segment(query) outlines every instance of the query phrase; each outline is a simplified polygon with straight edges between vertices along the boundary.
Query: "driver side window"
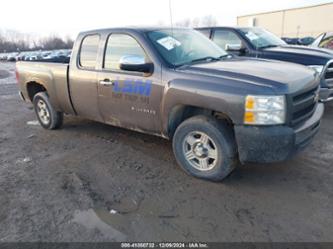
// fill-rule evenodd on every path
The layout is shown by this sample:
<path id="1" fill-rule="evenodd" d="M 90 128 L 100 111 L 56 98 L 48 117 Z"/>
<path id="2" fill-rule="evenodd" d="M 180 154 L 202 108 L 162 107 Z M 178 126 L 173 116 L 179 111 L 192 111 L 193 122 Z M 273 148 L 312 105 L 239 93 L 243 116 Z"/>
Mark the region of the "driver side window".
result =
<path id="1" fill-rule="evenodd" d="M 141 56 L 145 58 L 147 57 L 144 51 L 138 42 L 132 37 L 128 35 L 124 34 L 111 34 L 108 39 L 105 53 L 104 64 L 104 69 L 115 70 L 120 70 L 119 66 L 119 62 L 120 58 L 126 55 L 134 55 Z"/>
<path id="2" fill-rule="evenodd" d="M 227 44 L 232 45 L 237 45 L 241 46 L 242 45 L 242 41 L 241 40 L 234 32 L 227 30 L 216 30 L 214 33 L 213 37 L 213 41 L 220 47 L 225 50 Z"/>

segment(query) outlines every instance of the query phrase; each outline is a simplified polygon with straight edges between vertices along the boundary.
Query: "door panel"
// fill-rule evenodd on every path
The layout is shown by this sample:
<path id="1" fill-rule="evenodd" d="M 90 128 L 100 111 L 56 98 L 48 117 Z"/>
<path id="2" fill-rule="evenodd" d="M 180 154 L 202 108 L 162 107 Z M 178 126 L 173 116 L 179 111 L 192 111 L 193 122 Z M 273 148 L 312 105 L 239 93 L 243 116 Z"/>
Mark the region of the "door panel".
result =
<path id="1" fill-rule="evenodd" d="M 79 70 L 75 70 L 70 72 L 70 89 L 73 105 L 77 114 L 80 116 L 99 121 L 102 121 L 101 115 L 100 115 L 98 106 L 97 83 L 97 76 L 98 76 L 97 72 L 91 71 Z"/>
<path id="2" fill-rule="evenodd" d="M 70 89 L 73 105 L 77 114 L 80 116 L 99 121 L 102 121 L 98 106 L 97 80 L 98 74 L 96 68 L 98 54 L 98 50 L 100 39 L 100 35 L 87 35 L 83 40 L 77 60 L 74 57 L 73 60 L 78 62 L 77 64 L 71 65 L 69 79 L 70 77 Z"/>
<path id="3" fill-rule="evenodd" d="M 113 34 L 108 37 L 103 67 L 103 71 L 98 74 L 98 90 L 99 106 L 101 114 L 105 122 L 113 125 L 125 127 L 131 129 L 153 133 L 159 133 L 161 127 L 159 121 L 159 107 L 163 89 L 161 85 L 161 81 L 160 74 L 156 72 L 148 76 L 143 73 L 135 72 L 123 71 L 119 69 L 119 61 L 122 56 L 129 55 L 138 55 L 146 57 L 147 62 L 149 60 L 143 49 L 134 38 L 126 34 Z"/>

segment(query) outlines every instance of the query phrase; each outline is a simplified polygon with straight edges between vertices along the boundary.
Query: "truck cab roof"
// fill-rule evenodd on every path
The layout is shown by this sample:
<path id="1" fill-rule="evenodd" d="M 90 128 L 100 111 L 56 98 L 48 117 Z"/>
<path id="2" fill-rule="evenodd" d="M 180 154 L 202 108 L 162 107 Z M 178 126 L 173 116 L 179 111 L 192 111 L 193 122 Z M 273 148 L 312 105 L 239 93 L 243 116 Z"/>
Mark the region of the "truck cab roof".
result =
<path id="1" fill-rule="evenodd" d="M 133 32 L 146 33 L 151 31 L 162 30 L 168 30 L 172 29 L 177 30 L 188 30 L 192 28 L 182 27 L 176 27 L 156 26 L 128 26 L 126 27 L 120 27 L 108 28 L 91 30 L 80 32 L 80 34 L 102 33 L 119 32 Z"/>

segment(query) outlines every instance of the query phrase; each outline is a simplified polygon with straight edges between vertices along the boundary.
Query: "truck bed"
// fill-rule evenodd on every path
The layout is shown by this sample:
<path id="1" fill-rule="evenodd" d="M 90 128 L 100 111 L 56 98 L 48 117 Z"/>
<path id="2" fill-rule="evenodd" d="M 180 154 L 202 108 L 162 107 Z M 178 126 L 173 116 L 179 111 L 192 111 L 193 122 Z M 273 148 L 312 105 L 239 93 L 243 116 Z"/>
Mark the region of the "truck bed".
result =
<path id="1" fill-rule="evenodd" d="M 68 80 L 69 64 L 65 63 L 53 62 L 36 62 L 16 62 L 16 69 L 19 76 L 19 86 L 21 91 L 23 95 L 26 100 L 31 100 L 29 96 L 28 89 L 28 85 L 36 82 L 41 83 L 48 93 L 50 97 L 51 102 L 57 110 L 67 113 L 73 114 L 75 113 L 71 103 Z"/>

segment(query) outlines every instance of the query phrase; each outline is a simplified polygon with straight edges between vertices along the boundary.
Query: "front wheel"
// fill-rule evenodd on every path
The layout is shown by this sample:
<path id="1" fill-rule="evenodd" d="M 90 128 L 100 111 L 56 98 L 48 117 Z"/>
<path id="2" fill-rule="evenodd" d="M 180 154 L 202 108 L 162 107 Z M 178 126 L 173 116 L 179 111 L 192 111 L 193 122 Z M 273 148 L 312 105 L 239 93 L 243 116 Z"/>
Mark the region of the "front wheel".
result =
<path id="1" fill-rule="evenodd" d="M 229 175 L 234 169 L 237 164 L 237 152 L 236 145 L 232 129 L 225 124 L 215 119 L 204 116 L 197 116 L 187 119 L 177 128 L 173 138 L 173 150 L 177 161 L 186 172 L 196 177 L 214 181 L 220 181 Z"/>
<path id="2" fill-rule="evenodd" d="M 56 111 L 50 103 L 48 95 L 44 92 L 39 92 L 34 96 L 33 101 L 34 110 L 35 110 L 38 120 L 40 124 L 43 128 L 51 130 L 53 129 L 57 129 L 61 127 L 63 122 L 63 113 L 59 112 Z"/>

